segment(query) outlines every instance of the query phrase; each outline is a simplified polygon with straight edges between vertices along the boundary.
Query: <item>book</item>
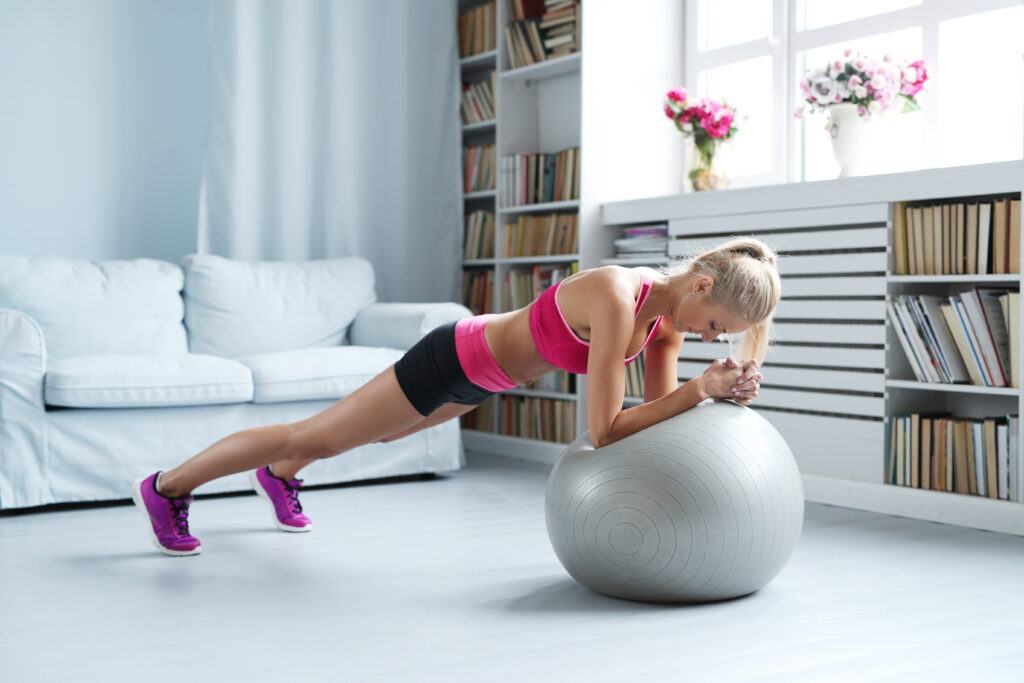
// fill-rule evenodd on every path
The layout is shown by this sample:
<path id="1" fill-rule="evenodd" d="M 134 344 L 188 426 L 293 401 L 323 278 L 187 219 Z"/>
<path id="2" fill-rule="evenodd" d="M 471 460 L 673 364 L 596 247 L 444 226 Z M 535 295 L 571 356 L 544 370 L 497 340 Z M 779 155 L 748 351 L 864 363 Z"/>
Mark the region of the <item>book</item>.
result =
<path id="1" fill-rule="evenodd" d="M 925 321 L 939 352 L 939 356 L 946 376 L 944 381 L 955 383 L 969 381 L 969 376 L 962 358 L 940 307 L 946 299 L 935 295 L 921 295 L 916 298 L 923 310 Z"/>
<path id="2" fill-rule="evenodd" d="M 953 274 L 952 258 L 953 246 L 952 206 L 948 203 L 941 206 L 942 218 L 942 229 L 943 233 L 942 242 L 943 247 L 942 252 L 942 274 Z"/>
<path id="3" fill-rule="evenodd" d="M 992 273 L 991 266 L 991 247 L 992 223 L 992 204 L 987 202 L 979 204 L 978 211 L 978 238 L 976 274 L 988 274 Z"/>
<path id="4" fill-rule="evenodd" d="M 1002 370 L 994 340 L 987 323 L 978 288 L 961 292 L 957 298 L 962 301 L 969 327 L 969 337 L 975 345 L 975 349 L 982 360 L 985 378 L 990 386 L 1007 386 Z"/>
<path id="5" fill-rule="evenodd" d="M 955 235 L 954 239 L 955 251 L 955 263 L 954 274 L 964 274 L 966 257 L 965 248 L 966 239 L 965 212 L 966 206 L 962 203 L 955 205 Z"/>
<path id="6" fill-rule="evenodd" d="M 990 498 L 998 498 L 998 479 L 999 471 L 996 439 L 997 435 L 996 422 L 995 418 L 986 418 L 981 425 L 983 449 L 985 464 L 985 495 Z"/>
<path id="7" fill-rule="evenodd" d="M 893 301 L 887 301 L 886 305 L 891 323 L 904 352 L 916 380 L 920 382 L 925 382 L 929 381 L 928 375 L 924 370 L 922 361 L 918 354 L 916 347 L 910 340 L 911 331 L 904 322 Z"/>
<path id="8" fill-rule="evenodd" d="M 965 274 L 978 274 L 978 231 L 979 205 L 975 203 L 966 205 L 965 215 L 966 219 L 965 230 L 965 257 L 966 261 L 965 266 L 966 270 Z"/>
<path id="9" fill-rule="evenodd" d="M 991 259 L 992 267 L 991 272 L 995 274 L 1006 274 L 1009 270 L 1009 199 L 995 200 L 992 204 L 992 255 Z"/>
<path id="10" fill-rule="evenodd" d="M 953 303 L 945 303 L 940 305 L 940 311 L 952 336 L 969 377 L 970 384 L 985 386 L 985 382 L 973 350 L 958 315 L 955 311 Z"/>
<path id="11" fill-rule="evenodd" d="M 971 457 L 968 463 L 968 472 L 969 494 L 986 496 L 985 487 L 986 483 L 984 449 L 982 426 L 980 422 L 973 421 L 969 423 L 970 428 L 968 438 L 968 451 Z"/>
<path id="12" fill-rule="evenodd" d="M 936 262 L 935 255 L 936 247 L 935 243 L 936 239 L 933 207 L 922 207 L 922 215 L 923 225 L 922 229 L 923 241 L 923 251 L 922 255 L 923 269 L 922 274 L 936 274 Z"/>
<path id="13" fill-rule="evenodd" d="M 992 287 L 976 287 L 975 290 L 978 296 L 984 316 L 987 330 L 995 347 L 1000 369 L 1004 382 L 1003 386 L 1009 386 L 1012 379 L 1010 352 L 1010 344 L 1008 328 L 999 297 L 1008 294 L 1008 290 Z"/>
<path id="14" fill-rule="evenodd" d="M 995 444 L 997 452 L 997 485 L 996 497 L 1002 500 L 1009 500 L 1009 476 L 1010 454 L 1008 448 L 1008 431 L 1007 418 L 1003 417 L 996 420 L 995 431 Z"/>
<path id="15" fill-rule="evenodd" d="M 1020 339 L 1019 292 L 1008 291 L 1003 295 L 999 299 L 1006 323 L 1010 356 L 1009 366 L 1011 387 L 1019 388 L 1021 371 L 1020 362 Z"/>
<path id="16" fill-rule="evenodd" d="M 907 250 L 907 234 L 906 217 L 908 210 L 905 203 L 901 202 L 896 202 L 893 207 L 893 227 L 894 255 L 893 272 L 898 275 L 904 275 L 909 274 L 909 268 Z"/>
<path id="17" fill-rule="evenodd" d="M 1009 203 L 1009 239 L 1008 243 L 1009 259 L 1008 273 L 1020 273 L 1021 249 L 1021 199 L 1011 199 Z"/>

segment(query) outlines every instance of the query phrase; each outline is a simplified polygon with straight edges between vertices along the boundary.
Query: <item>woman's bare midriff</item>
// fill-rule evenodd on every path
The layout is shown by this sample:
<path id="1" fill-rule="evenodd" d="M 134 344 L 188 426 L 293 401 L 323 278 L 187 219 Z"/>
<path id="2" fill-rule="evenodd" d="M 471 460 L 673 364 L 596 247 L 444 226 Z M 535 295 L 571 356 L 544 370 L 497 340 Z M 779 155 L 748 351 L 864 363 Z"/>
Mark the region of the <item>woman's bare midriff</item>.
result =
<path id="1" fill-rule="evenodd" d="M 485 328 L 485 340 L 495 360 L 511 379 L 520 385 L 558 369 L 540 356 L 531 334 L 529 320 L 530 306 L 500 314 L 489 320 Z M 634 339 L 630 346 L 639 349 L 646 339 L 653 321 L 647 316 L 642 316 L 636 320 Z M 637 275 L 636 286 L 639 291 L 640 281 Z M 580 279 L 578 274 L 572 279 Z"/>

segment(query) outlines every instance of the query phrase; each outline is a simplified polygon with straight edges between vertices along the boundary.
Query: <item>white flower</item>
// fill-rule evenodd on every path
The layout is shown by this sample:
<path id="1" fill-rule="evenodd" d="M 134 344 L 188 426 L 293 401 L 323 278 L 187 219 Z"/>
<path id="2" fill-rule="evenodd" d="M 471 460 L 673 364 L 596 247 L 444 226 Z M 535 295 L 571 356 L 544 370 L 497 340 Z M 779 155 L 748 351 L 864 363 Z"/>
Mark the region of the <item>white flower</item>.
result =
<path id="1" fill-rule="evenodd" d="M 827 77 L 811 78 L 811 95 L 819 104 L 828 105 L 835 103 L 835 96 L 837 92 L 837 83 L 832 79 Z"/>
<path id="2" fill-rule="evenodd" d="M 878 73 L 871 79 L 870 83 L 874 89 L 879 90 L 885 87 L 886 83 L 886 78 L 882 73 Z"/>
<path id="3" fill-rule="evenodd" d="M 876 115 L 880 113 L 882 109 L 882 106 L 880 102 L 876 100 L 872 100 L 867 107 L 870 115 Z"/>
<path id="4" fill-rule="evenodd" d="M 867 97 L 868 93 L 866 87 L 862 85 L 859 85 L 853 88 L 854 95 L 859 99 L 863 99 Z"/>
<path id="5" fill-rule="evenodd" d="M 682 124 L 682 128 L 685 133 L 692 133 L 693 131 L 693 125 L 691 122 L 687 122 Z"/>
<path id="6" fill-rule="evenodd" d="M 902 74 L 903 79 L 911 82 L 912 83 L 916 82 L 917 78 L 917 72 L 916 68 L 910 67 L 903 69 Z"/>

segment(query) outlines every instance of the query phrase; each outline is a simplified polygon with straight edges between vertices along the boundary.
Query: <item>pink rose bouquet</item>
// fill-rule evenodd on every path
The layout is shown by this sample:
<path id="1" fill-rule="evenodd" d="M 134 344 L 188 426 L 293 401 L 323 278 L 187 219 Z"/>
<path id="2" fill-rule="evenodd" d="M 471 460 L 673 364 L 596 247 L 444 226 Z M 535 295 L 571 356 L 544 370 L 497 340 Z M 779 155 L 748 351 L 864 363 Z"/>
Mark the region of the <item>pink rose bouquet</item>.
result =
<path id="1" fill-rule="evenodd" d="M 799 119 L 806 111 L 821 112 L 836 104 L 847 103 L 855 105 L 860 116 L 870 117 L 897 109 L 902 113 L 921 109 L 916 97 L 921 92 L 929 75 L 924 61 L 900 62 L 887 55 L 879 62 L 846 49 L 842 59 L 835 59 L 823 67 L 808 71 L 800 83 L 805 102 L 794 113 Z"/>
<path id="2" fill-rule="evenodd" d="M 691 140 L 700 156 L 702 169 L 711 169 L 713 159 L 721 142 L 729 139 L 738 132 L 736 111 L 725 103 L 705 98 L 695 101 L 689 99 L 685 88 L 681 87 L 668 91 L 664 105 L 664 112 L 686 139 Z M 691 169 L 691 181 L 695 178 L 696 169 Z"/>

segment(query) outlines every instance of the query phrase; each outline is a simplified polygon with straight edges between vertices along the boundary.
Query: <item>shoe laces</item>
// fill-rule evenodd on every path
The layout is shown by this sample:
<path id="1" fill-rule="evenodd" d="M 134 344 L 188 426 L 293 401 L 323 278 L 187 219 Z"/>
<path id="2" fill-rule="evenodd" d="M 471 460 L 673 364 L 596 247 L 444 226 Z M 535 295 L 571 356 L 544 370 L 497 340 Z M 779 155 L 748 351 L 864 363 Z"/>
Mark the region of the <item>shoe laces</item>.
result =
<path id="1" fill-rule="evenodd" d="M 190 501 L 186 499 L 173 499 L 171 503 L 173 511 L 172 514 L 172 523 L 176 532 L 180 536 L 185 536 L 189 535 L 188 516 Z"/>
<path id="2" fill-rule="evenodd" d="M 297 514 L 302 513 L 302 506 L 298 499 L 298 492 L 303 483 L 303 481 L 299 479 L 292 479 L 291 481 L 283 483 L 289 500 L 288 506 L 292 513 Z"/>

